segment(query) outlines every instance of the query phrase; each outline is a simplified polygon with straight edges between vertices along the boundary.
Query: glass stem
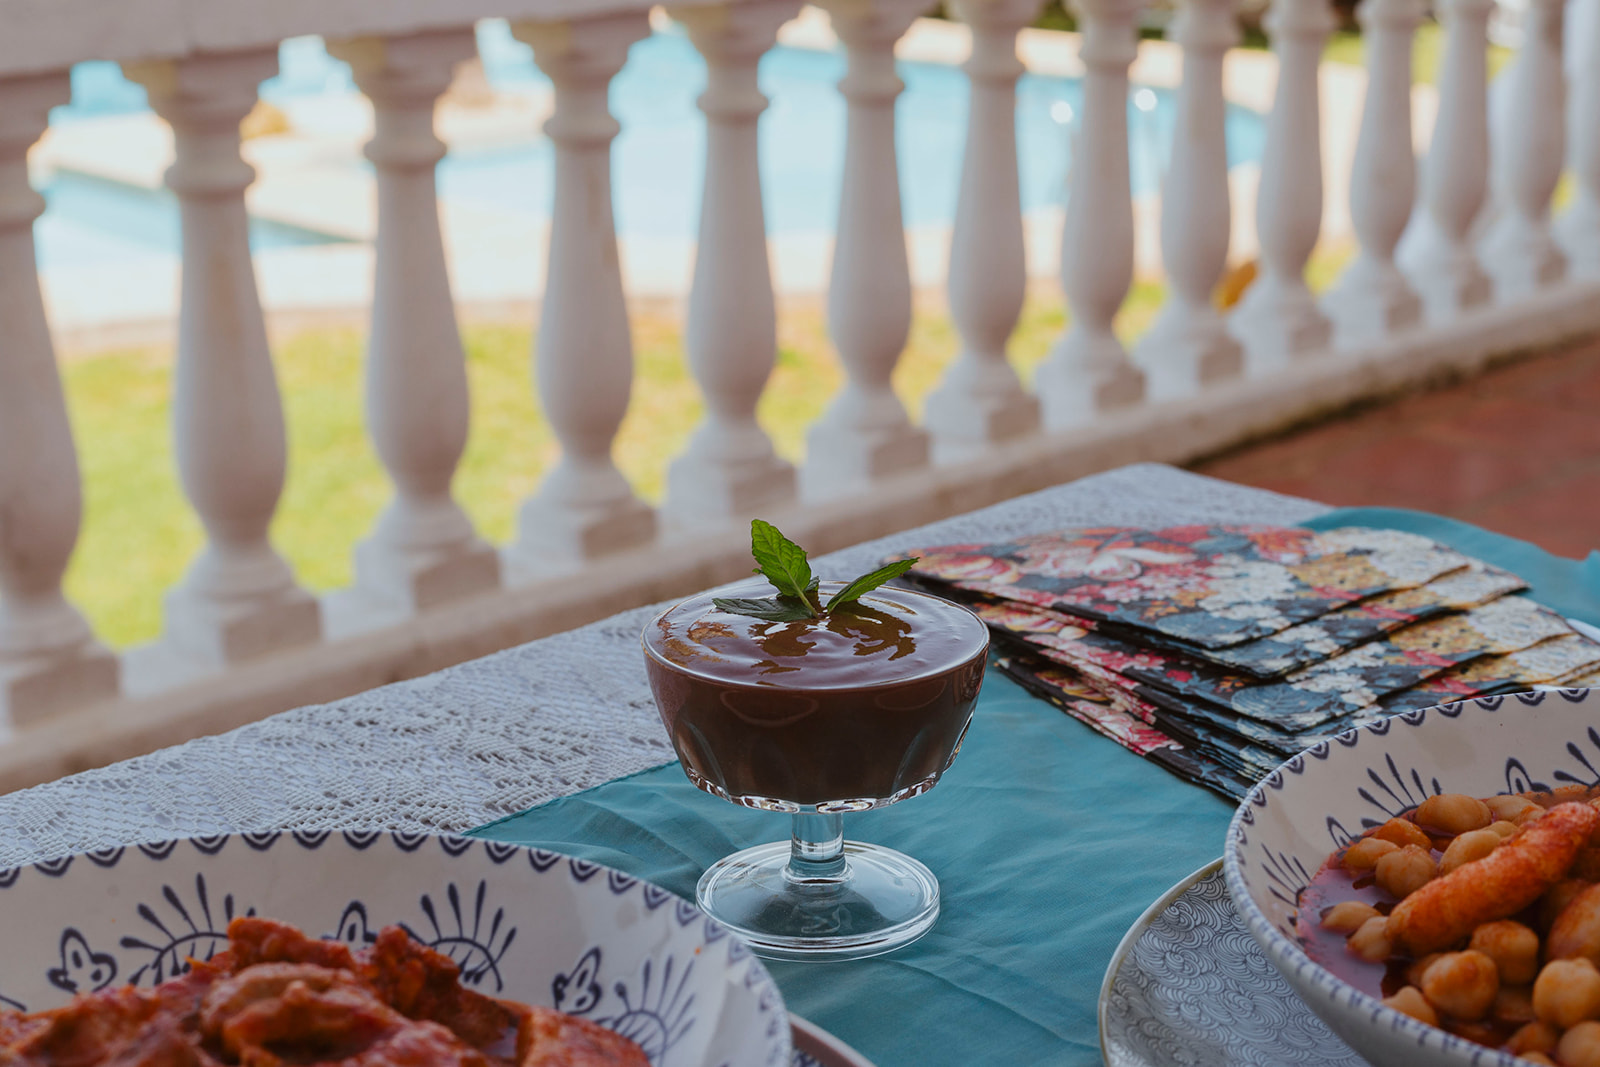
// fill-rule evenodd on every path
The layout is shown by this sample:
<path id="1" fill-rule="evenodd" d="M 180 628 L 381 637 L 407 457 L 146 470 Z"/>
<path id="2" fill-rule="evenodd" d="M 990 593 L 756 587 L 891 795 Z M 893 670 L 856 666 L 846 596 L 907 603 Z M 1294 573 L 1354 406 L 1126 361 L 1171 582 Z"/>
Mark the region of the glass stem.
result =
<path id="1" fill-rule="evenodd" d="M 800 812 L 792 816 L 791 856 L 785 874 L 790 882 L 837 882 L 844 876 L 846 869 L 843 847 L 842 815 L 837 813 Z"/>

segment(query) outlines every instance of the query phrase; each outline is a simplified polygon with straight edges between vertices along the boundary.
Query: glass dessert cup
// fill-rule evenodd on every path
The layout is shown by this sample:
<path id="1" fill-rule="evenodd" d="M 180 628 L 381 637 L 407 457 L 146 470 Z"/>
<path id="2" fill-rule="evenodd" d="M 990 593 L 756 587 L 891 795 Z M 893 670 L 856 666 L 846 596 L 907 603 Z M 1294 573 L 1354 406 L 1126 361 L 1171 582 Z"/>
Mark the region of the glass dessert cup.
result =
<path id="1" fill-rule="evenodd" d="M 687 776 L 700 789 L 742 806 L 791 814 L 791 838 L 739 851 L 711 865 L 697 884 L 699 906 L 740 934 L 765 958 L 836 961 L 883 954 L 910 943 L 932 928 L 939 914 L 939 882 L 924 864 L 891 848 L 843 839 L 842 815 L 877 808 L 919 795 L 935 785 L 960 749 L 981 686 L 988 645 L 988 629 L 970 610 L 937 597 L 898 588 L 881 588 L 863 596 L 859 604 L 804 622 L 771 622 L 720 612 L 706 593 L 669 609 L 647 626 L 642 637 L 648 675 L 659 710 Z M 747 586 L 720 595 L 758 596 L 768 589 Z M 843 583 L 823 583 L 822 599 Z"/>

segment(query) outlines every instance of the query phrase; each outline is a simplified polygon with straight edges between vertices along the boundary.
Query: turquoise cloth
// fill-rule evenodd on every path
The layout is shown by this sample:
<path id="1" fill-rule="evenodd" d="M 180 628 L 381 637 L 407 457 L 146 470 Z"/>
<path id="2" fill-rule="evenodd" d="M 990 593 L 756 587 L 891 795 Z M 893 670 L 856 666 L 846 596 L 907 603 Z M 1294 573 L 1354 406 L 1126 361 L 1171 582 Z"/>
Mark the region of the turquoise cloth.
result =
<path id="1" fill-rule="evenodd" d="M 942 883 L 943 911 L 937 927 L 920 942 L 891 956 L 844 964 L 770 964 L 791 1010 L 839 1035 L 882 1067 L 967 1067 L 974 1064 L 1091 1065 L 1100 1063 L 1095 1005 L 1103 972 L 1119 939 L 1144 908 L 1167 888 L 1220 853 L 1231 805 L 1118 747 L 991 671 L 961 756 L 931 793 L 885 810 L 846 817 L 847 836 L 897 847 L 929 864 Z M 674 762 L 561 799 L 473 831 L 478 836 L 545 847 L 608 864 L 690 897 L 702 870 L 731 851 L 788 835 L 784 817 L 738 808 L 695 790 Z M 1316 528 L 1362 525 L 1412 530 L 1524 576 L 1535 598 L 1571 616 L 1600 625 L 1600 553 L 1581 563 L 1552 556 L 1533 545 L 1438 516 L 1395 509 L 1341 509 L 1306 525 Z"/>
<path id="2" fill-rule="evenodd" d="M 891 808 L 845 817 L 846 836 L 892 846 L 924 861 L 941 881 L 942 913 L 937 927 L 919 942 L 887 957 L 841 964 L 769 963 L 791 1010 L 836 1034 L 882 1067 L 971 1067 L 978 1064 L 1099 1065 L 1096 996 L 1110 955 L 1132 921 L 1165 889 L 1218 855 L 1232 805 L 1117 747 L 991 670 L 961 754 L 936 789 Z M 473 831 L 478 836 L 549 848 L 608 864 L 692 898 L 699 875 L 710 863 L 739 848 L 788 837 L 787 817 L 742 809 L 694 789 L 675 762 L 560 799 Z"/>
<path id="3" fill-rule="evenodd" d="M 1495 564 L 1520 576 L 1530 584 L 1529 596 L 1566 616 L 1600 627 L 1600 551 L 1592 551 L 1583 562 L 1559 557 L 1525 541 L 1495 533 L 1459 520 L 1413 510 L 1381 507 L 1340 508 L 1303 524 L 1312 529 L 1326 530 L 1344 526 L 1357 526 L 1398 529 L 1424 535 L 1469 556 Z"/>

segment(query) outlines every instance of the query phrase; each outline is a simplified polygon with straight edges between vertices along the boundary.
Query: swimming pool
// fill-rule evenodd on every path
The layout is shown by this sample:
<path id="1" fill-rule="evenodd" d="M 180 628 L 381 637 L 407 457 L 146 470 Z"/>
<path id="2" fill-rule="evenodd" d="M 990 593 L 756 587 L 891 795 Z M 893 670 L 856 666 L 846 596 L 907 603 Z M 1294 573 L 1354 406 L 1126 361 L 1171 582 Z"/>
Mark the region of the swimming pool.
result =
<path id="1" fill-rule="evenodd" d="M 703 166 L 704 124 L 695 102 L 705 83 L 705 65 L 683 33 L 656 33 L 635 45 L 611 92 L 612 106 L 622 128 L 613 150 L 613 187 L 618 228 L 622 236 L 694 237 Z M 843 54 L 777 47 L 762 60 L 759 79 L 772 104 L 761 122 L 761 166 L 768 227 L 775 234 L 831 231 L 835 221 L 843 159 L 845 105 L 835 86 L 844 71 Z M 901 63 L 906 89 L 897 106 L 897 140 L 905 221 L 908 226 L 947 224 L 954 216 L 966 125 L 967 83 L 959 69 L 934 64 Z M 39 260 L 44 266 L 145 253 L 176 253 L 176 209 L 168 193 L 112 188 L 64 175 L 43 189 L 50 206 L 39 227 Z M 1083 88 L 1078 80 L 1027 75 L 1019 82 L 1017 118 L 1022 202 L 1025 212 L 1060 203 L 1070 162 L 1069 137 Z M 525 145 L 450 153 L 439 167 L 440 195 L 514 213 L 549 217 L 552 188 L 551 148 L 547 140 L 531 138 Z M 329 57 L 318 38 L 298 38 L 282 44 L 280 75 L 262 85 L 262 97 L 275 102 L 353 91 L 348 65 Z M 1172 93 L 1140 87 L 1130 101 L 1132 183 L 1136 196 L 1157 191 L 1174 118 Z M 143 89 L 125 80 L 113 63 L 84 63 L 73 70 L 74 102 L 52 113 L 53 124 L 146 108 Z M 549 84 L 502 21 L 480 25 L 479 48 L 490 83 L 514 92 Z M 1228 158 L 1235 164 L 1259 159 L 1265 130 L 1261 116 L 1231 105 L 1227 117 Z M 258 223 L 251 236 L 257 248 L 319 241 L 317 234 Z"/>

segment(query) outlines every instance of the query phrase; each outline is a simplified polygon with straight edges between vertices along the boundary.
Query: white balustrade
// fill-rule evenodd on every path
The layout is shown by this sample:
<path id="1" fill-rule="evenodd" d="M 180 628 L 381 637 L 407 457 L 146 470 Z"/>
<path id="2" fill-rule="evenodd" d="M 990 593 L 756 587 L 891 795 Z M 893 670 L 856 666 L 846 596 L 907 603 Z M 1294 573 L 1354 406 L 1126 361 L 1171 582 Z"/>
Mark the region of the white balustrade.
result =
<path id="1" fill-rule="evenodd" d="M 1081 58 L 1086 67 L 1080 123 L 1074 140 L 1061 252 L 1061 278 L 1071 317 L 1070 326 L 1038 369 L 1036 383 L 1045 427 L 1056 429 L 1084 424 L 1100 413 L 1137 403 L 1144 395 L 1145 381 L 1112 329 L 1115 318 L 1131 286 L 1134 256 L 1127 103 L 1129 82 L 1128 69 L 1137 52 L 1136 18 L 1140 0 L 1073 0 L 1082 35 Z"/>
<path id="2" fill-rule="evenodd" d="M 319 639 L 319 604 L 297 585 L 290 567 L 269 543 L 269 528 L 284 484 L 286 457 L 284 420 L 250 253 L 244 193 L 255 172 L 241 157 L 240 124 L 255 103 L 257 84 L 277 72 L 276 48 L 129 65 L 126 72 L 146 87 L 152 108 L 174 128 L 175 161 L 165 178 L 180 202 L 183 261 L 180 325 L 173 403 L 176 456 L 184 488 L 205 529 L 209 544 L 165 603 L 168 647 L 187 660 L 217 667 Z"/>
<path id="3" fill-rule="evenodd" d="M 1326 350 L 1333 329 L 1309 290 L 1303 275 L 1322 228 L 1323 196 L 1319 75 L 1322 51 L 1336 23 L 1328 0 L 1275 0 L 1265 20 L 1279 68 L 1272 111 L 1268 119 L 1256 205 L 1256 220 L 1260 253 L 1258 275 L 1229 319 L 1230 328 L 1244 347 L 1250 373 L 1264 373 Z"/>
<path id="4" fill-rule="evenodd" d="M 1491 292 L 1490 280 L 1479 264 L 1470 240 L 1470 230 L 1486 199 L 1488 178 L 1487 22 L 1494 0 L 1444 0 L 1439 9 L 1445 36 L 1437 117 L 1423 173 L 1423 204 L 1413 221 L 1417 232 L 1408 234 L 1400 256 L 1403 268 L 1431 318 L 1447 323 L 1463 310 L 1488 300 Z"/>
<path id="5" fill-rule="evenodd" d="M 1569 270 L 1573 275 L 1587 279 L 1600 278 L 1600 0 L 1577 0 L 1575 11 L 1582 11 L 1587 17 L 1574 17 L 1568 30 L 1583 37 L 1575 43 L 1578 53 L 1570 89 L 1567 111 L 1567 149 L 1576 187 L 1575 200 L 1556 222 L 1557 238 L 1568 260 Z"/>
<path id="6" fill-rule="evenodd" d="M 929 435 L 912 424 L 890 381 L 910 333 L 911 287 L 900 196 L 895 133 L 895 100 L 904 87 L 895 70 L 894 44 L 927 7 L 926 0 L 830 0 L 823 4 L 847 50 L 847 73 L 838 85 L 848 107 L 843 180 L 828 297 L 828 329 L 848 376 L 847 383 L 808 434 L 806 463 L 801 473 L 801 490 L 808 499 L 841 495 L 866 488 L 876 479 L 925 466 L 929 456 Z"/>
<path id="7" fill-rule="evenodd" d="M 1502 74 L 1507 94 L 1502 120 L 1492 131 L 1492 186 L 1495 217 L 1479 248 L 1483 264 L 1493 281 L 1498 302 L 1519 298 L 1564 277 L 1567 263 L 1549 230 L 1550 201 L 1563 169 L 1565 146 L 1565 92 L 1562 60 L 1564 0 L 1528 0 L 1523 13 L 1523 41 L 1509 69 Z"/>
<path id="8" fill-rule="evenodd" d="M 1038 14 L 1039 0 L 955 0 L 951 8 L 972 30 L 972 53 L 964 68 L 970 84 L 970 104 L 961 180 L 952 235 L 948 285 L 951 315 L 961 339 L 959 354 L 927 401 L 925 422 L 933 437 L 934 458 L 940 462 L 959 461 L 982 453 L 986 446 L 1032 433 L 1039 423 L 1039 402 L 1025 391 L 1005 351 L 1024 304 L 1027 280 L 1018 170 L 1015 107 L 1017 82 L 1024 69 L 1016 52 L 1017 33 Z"/>
<path id="9" fill-rule="evenodd" d="M 1222 69 L 1227 50 L 1239 40 L 1234 0 L 1180 0 L 1171 35 L 1183 48 L 1183 80 L 1178 94 L 1173 143 L 1161 200 L 1161 246 L 1170 293 L 1158 319 L 1134 351 L 1134 360 L 1145 372 L 1151 401 L 1187 396 L 1206 385 L 1238 376 L 1243 368 L 1244 353 L 1213 304 L 1213 294 L 1227 265 L 1231 218 Z"/>
<path id="10" fill-rule="evenodd" d="M 685 342 L 691 367 L 706 399 L 707 412 L 685 451 L 670 467 L 664 515 L 675 527 L 693 527 L 748 516 L 794 498 L 797 481 L 794 467 L 776 455 L 771 441 L 756 420 L 756 407 L 776 362 L 776 312 L 767 245 L 758 160 L 758 120 L 768 103 L 756 80 L 759 58 L 774 45 L 779 27 L 799 13 L 800 0 L 752 0 L 746 3 L 672 8 L 708 65 L 708 84 L 698 103 L 707 121 L 706 160 L 694 277 L 690 294 Z"/>
<path id="11" fill-rule="evenodd" d="M 517 541 L 508 551 L 511 559 L 525 574 L 574 566 L 591 558 L 649 542 L 656 533 L 656 512 L 638 498 L 612 459 L 613 442 L 628 405 L 633 373 L 631 335 L 622 285 L 612 206 L 610 144 L 620 128 L 607 107 L 608 86 L 625 61 L 630 46 L 649 32 L 648 16 L 641 10 L 567 22 L 519 22 L 512 25 L 516 36 L 533 47 L 536 64 L 554 83 L 554 112 L 544 127 L 555 148 L 554 193 L 547 276 L 536 345 L 536 376 L 545 412 L 563 449 L 559 463 L 521 510 Z"/>
<path id="12" fill-rule="evenodd" d="M 1357 13 L 1362 26 L 1368 80 L 1351 181 L 1351 216 L 1360 245 L 1357 256 L 1323 304 L 1334 323 L 1336 342 L 1342 347 L 1372 342 L 1416 325 L 1422 317 L 1422 302 L 1395 263 L 1395 250 L 1412 213 L 1415 193 L 1415 166 L 1411 114 L 1412 56 L 1414 34 L 1425 12 L 1421 0 L 1364 0 Z"/>
<path id="13" fill-rule="evenodd" d="M 376 170 L 378 212 L 372 325 L 367 358 L 367 418 L 373 441 L 396 489 L 396 496 L 354 555 L 357 592 L 380 607 L 413 611 L 499 586 L 499 554 L 479 537 L 451 493 L 451 481 L 466 444 L 470 414 L 465 358 L 456 322 L 438 215 L 435 169 L 446 149 L 433 130 L 434 101 L 450 86 L 455 65 L 477 54 L 471 30 L 454 30 L 389 38 L 369 38 L 329 45 L 333 53 L 351 64 L 356 82 L 375 107 L 375 135 L 365 151 Z"/>
<path id="14" fill-rule="evenodd" d="M 62 596 L 62 579 L 77 539 L 81 514 L 79 470 L 36 270 L 32 224 L 44 208 L 44 199 L 30 187 L 26 153 L 44 132 L 50 107 L 68 102 L 69 78 L 63 73 L 0 79 L 0 549 L 0 723 L 21 724 L 61 711 L 117 696 L 120 671 L 116 659 L 96 641 L 84 617 Z"/>

